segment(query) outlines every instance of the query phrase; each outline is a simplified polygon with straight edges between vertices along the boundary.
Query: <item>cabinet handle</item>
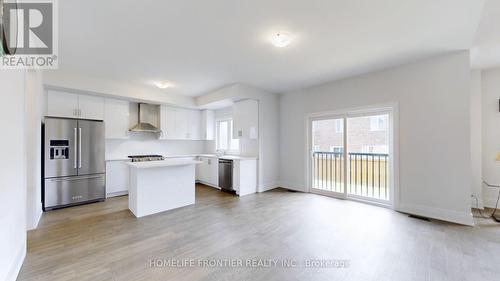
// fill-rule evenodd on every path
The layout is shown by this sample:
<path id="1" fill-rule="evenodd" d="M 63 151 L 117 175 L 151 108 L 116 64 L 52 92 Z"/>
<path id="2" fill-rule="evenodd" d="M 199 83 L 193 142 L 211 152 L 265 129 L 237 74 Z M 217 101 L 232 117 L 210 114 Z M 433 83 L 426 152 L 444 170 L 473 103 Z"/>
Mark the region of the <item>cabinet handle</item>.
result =
<path id="1" fill-rule="evenodd" d="M 238 130 L 238 136 L 241 137 L 242 135 L 242 130 Z"/>

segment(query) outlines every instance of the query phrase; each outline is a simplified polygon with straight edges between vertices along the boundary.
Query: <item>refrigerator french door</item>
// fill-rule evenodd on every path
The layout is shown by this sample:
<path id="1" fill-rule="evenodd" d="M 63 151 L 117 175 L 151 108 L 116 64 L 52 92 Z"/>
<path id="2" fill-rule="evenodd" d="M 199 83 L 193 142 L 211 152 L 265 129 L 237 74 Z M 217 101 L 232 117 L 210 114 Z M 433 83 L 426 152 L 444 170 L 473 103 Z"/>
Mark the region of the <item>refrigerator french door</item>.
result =
<path id="1" fill-rule="evenodd" d="M 43 208 L 47 210 L 96 201 L 101 201 L 105 199 L 104 125 L 102 121 L 81 120 L 46 117 L 44 124 L 44 163 Z"/>

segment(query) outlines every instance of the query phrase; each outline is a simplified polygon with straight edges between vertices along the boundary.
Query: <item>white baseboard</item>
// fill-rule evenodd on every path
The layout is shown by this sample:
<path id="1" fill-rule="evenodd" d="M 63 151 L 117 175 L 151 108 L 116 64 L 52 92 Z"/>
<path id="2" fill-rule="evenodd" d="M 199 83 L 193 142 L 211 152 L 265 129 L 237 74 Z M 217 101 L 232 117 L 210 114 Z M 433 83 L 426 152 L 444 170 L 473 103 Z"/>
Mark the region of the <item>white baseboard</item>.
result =
<path id="1" fill-rule="evenodd" d="M 204 182 L 204 181 L 197 180 L 194 182 L 198 183 L 214 188 L 215 188 L 220 190 L 221 188 L 217 186 Z"/>
<path id="2" fill-rule="evenodd" d="M 400 202 L 397 207 L 397 211 L 432 218 L 464 225 L 473 226 L 474 224 L 472 213 L 463 213 L 444 209 L 434 208 L 426 206 L 417 205 L 411 204 L 407 204 Z M 303 184 L 285 181 L 280 181 L 280 187 L 298 191 L 303 192 L 308 192 L 307 188 L 305 188 Z"/>
<path id="3" fill-rule="evenodd" d="M 257 192 L 262 193 L 260 192 L 265 192 L 279 187 L 280 186 L 278 182 L 271 182 L 269 183 L 260 184 L 258 187 L 258 188 Z"/>
<path id="4" fill-rule="evenodd" d="M 303 192 L 308 192 L 307 187 L 306 189 L 302 183 L 296 183 L 285 181 L 280 181 L 279 183 L 279 187 L 280 187 L 292 190 Z"/>
<path id="5" fill-rule="evenodd" d="M 43 214 L 43 213 L 42 209 L 39 209 L 38 212 L 37 217 L 35 221 L 34 229 L 36 229 L 38 226 L 40 221 Z"/>
<path id="6" fill-rule="evenodd" d="M 397 210 L 401 212 L 421 216 L 455 223 L 470 226 L 474 225 L 473 217 L 471 212 L 459 212 L 451 210 L 443 209 L 432 207 L 420 205 L 404 203 L 400 203 Z"/>
<path id="7" fill-rule="evenodd" d="M 40 204 L 40 206 L 41 207 L 37 208 L 36 213 L 32 222 L 31 221 L 31 225 L 27 225 L 27 229 L 28 231 L 33 230 L 37 228 L 43 213 L 43 211 Z"/>
<path id="8" fill-rule="evenodd" d="M 128 195 L 128 190 L 126 191 L 122 191 L 110 193 L 107 194 L 107 198 L 116 197 L 121 196 Z"/>
<path id="9" fill-rule="evenodd" d="M 23 245 L 16 255 L 14 260 L 7 275 L 5 280 L 8 281 L 15 281 L 17 278 L 24 261 L 25 257 L 26 257 L 27 247 L 26 243 L 23 243 Z"/>

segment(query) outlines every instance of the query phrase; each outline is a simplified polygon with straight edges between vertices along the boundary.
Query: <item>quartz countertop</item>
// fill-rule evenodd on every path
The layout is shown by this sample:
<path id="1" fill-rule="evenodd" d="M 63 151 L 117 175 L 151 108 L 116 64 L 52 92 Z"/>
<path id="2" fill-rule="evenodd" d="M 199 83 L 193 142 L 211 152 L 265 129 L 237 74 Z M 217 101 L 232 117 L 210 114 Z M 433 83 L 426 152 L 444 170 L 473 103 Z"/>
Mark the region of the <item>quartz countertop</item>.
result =
<path id="1" fill-rule="evenodd" d="M 170 159 L 175 160 L 175 158 L 185 158 L 204 157 L 217 159 L 236 160 L 256 160 L 257 158 L 258 157 L 251 156 L 229 155 L 206 154 L 205 154 L 186 154 L 182 155 L 164 155 L 165 159 Z M 126 156 L 122 157 L 112 157 L 106 158 L 106 162 L 113 161 L 131 161 L 131 159 Z"/>
<path id="2" fill-rule="evenodd" d="M 147 168 L 158 168 L 162 167 L 179 166 L 197 164 L 201 164 L 202 162 L 200 161 L 188 159 L 164 159 L 166 160 L 156 161 L 132 162 L 128 163 L 127 164 L 134 168 L 142 169 Z"/>
<path id="3" fill-rule="evenodd" d="M 256 160 L 257 158 L 258 157 L 246 156 L 228 155 L 218 156 L 219 159 L 234 160 Z"/>
<path id="4" fill-rule="evenodd" d="M 196 156 L 202 157 L 213 158 L 231 160 L 256 160 L 257 158 L 258 157 L 249 156 L 231 155 L 225 155 L 207 154 L 200 154 Z"/>

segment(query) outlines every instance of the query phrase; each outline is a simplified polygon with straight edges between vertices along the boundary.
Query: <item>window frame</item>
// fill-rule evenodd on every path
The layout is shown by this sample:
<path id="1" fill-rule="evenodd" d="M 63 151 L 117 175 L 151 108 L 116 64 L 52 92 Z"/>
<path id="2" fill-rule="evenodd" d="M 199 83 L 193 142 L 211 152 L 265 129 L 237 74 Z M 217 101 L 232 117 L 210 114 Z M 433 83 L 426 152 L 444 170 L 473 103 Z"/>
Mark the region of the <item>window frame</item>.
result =
<path id="1" fill-rule="evenodd" d="M 335 119 L 335 133 L 342 133 L 343 135 L 344 129 L 344 124 L 343 119 Z"/>
<path id="2" fill-rule="evenodd" d="M 232 147 L 233 133 L 233 128 L 234 130 L 233 123 L 233 119 L 231 118 L 223 118 L 225 119 L 220 119 L 216 120 L 216 130 L 215 143 L 215 147 L 216 151 L 222 151 L 226 153 L 237 154 L 241 153 L 240 152 L 241 146 L 239 139 L 237 139 L 238 141 L 238 146 L 236 149 Z M 220 140 L 219 135 L 220 137 L 220 123 L 222 123 L 223 122 L 228 122 L 227 131 L 227 139 L 228 149 L 221 149 L 219 146 Z"/>
<path id="3" fill-rule="evenodd" d="M 388 122 L 388 116 L 386 119 L 386 115 L 378 115 L 370 117 L 370 131 L 374 131 L 372 132 L 379 131 L 385 131 L 389 129 Z M 384 125 L 382 128 L 380 125 L 381 119 Z"/>

